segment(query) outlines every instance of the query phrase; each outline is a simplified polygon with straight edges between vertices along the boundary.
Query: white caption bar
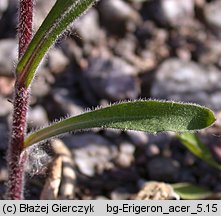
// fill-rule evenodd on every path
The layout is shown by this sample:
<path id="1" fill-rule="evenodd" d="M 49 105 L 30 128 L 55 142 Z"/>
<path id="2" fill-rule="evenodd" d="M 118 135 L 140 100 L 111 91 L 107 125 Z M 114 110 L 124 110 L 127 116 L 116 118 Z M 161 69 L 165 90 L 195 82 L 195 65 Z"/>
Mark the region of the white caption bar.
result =
<path id="1" fill-rule="evenodd" d="M 219 201 L 206 200 L 184 201 L 170 200 L 172 201 L 129 201 L 125 200 L 115 201 L 100 200 L 94 201 L 82 200 L 44 201 L 43 200 L 37 201 L 18 201 L 0 200 L 0 215 L 17 215 L 15 216 L 26 215 L 37 216 L 41 215 L 64 216 L 79 216 L 83 215 L 92 216 L 133 216 L 137 215 L 144 216 L 185 216 L 209 216 L 221 216 L 221 200 Z"/>

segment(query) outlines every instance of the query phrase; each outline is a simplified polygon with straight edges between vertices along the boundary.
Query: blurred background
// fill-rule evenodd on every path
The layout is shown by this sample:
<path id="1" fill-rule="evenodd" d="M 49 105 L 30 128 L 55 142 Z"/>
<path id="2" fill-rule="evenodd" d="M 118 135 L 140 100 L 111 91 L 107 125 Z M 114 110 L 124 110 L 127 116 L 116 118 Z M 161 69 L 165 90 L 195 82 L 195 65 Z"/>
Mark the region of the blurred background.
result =
<path id="1" fill-rule="evenodd" d="M 165 99 L 179 101 L 192 102 L 207 106 L 216 112 L 218 120 L 215 126 L 199 134 L 204 144 L 208 146 L 216 161 L 221 163 L 220 123 L 219 118 L 221 106 L 221 0 L 102 0 L 76 22 L 60 37 L 39 68 L 38 73 L 32 86 L 31 107 L 29 111 L 28 126 L 29 131 L 39 128 L 63 117 L 75 115 L 89 109 L 115 102 L 143 98 Z M 133 199 L 139 191 L 143 182 L 156 181 L 168 183 L 188 182 L 204 187 L 214 192 L 221 192 L 221 173 L 193 155 L 183 146 L 173 133 L 153 135 L 141 132 L 98 129 L 81 133 L 71 134 L 52 141 L 67 147 L 72 175 L 68 181 L 62 173 L 64 180 L 72 188 L 65 194 L 60 191 L 64 198 L 87 199 Z M 12 104 L 15 66 L 17 62 L 17 40 L 16 36 L 17 20 L 17 0 L 0 0 L 0 192 L 3 197 L 7 177 L 7 172 L 5 160 L 12 109 Z M 27 171 L 33 170 L 27 176 L 27 183 L 25 195 L 27 199 L 38 199 L 43 196 L 42 189 L 48 177 L 46 162 L 51 160 L 51 149 L 43 147 L 38 151 L 33 151 Z M 35 0 L 34 30 L 36 31 L 56 0 Z"/>

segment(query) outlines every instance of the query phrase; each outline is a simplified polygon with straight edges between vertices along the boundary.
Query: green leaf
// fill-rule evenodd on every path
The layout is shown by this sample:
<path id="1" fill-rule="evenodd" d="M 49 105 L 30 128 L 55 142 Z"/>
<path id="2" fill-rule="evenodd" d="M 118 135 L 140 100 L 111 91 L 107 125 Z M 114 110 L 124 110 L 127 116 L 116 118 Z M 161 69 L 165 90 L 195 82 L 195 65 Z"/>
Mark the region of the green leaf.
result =
<path id="1" fill-rule="evenodd" d="M 185 145 L 188 149 L 190 151 L 195 155 L 201 159 L 205 161 L 212 166 L 220 170 L 221 170 L 221 165 L 215 161 L 212 155 L 206 145 L 202 143 L 198 137 L 194 134 L 189 133 L 185 133 L 181 135 L 178 135 L 179 140 L 181 141 L 183 145 Z"/>
<path id="2" fill-rule="evenodd" d="M 128 130 L 139 130 L 153 133 L 165 131 L 173 131 L 178 132 L 193 131 L 208 127 L 215 121 L 215 117 L 212 111 L 204 107 L 192 104 L 184 104 L 180 103 L 151 100 L 147 101 L 141 101 L 129 102 L 114 105 L 82 114 L 74 117 L 68 118 L 31 134 L 25 139 L 25 146 L 29 146 L 33 144 L 67 132 L 78 130 L 101 127 L 102 128 L 114 128 Z"/>
<path id="3" fill-rule="evenodd" d="M 198 200 L 207 199 L 211 197 L 213 197 L 213 193 L 207 189 L 202 187 L 197 186 L 189 183 L 178 183 L 176 184 L 171 184 L 176 194 L 177 193 L 182 199 L 189 200 Z M 215 193 L 214 196 L 215 198 Z"/>
<path id="4" fill-rule="evenodd" d="M 30 43 L 26 51 L 20 60 L 17 66 L 16 71 L 18 78 L 20 82 L 25 84 L 26 88 L 29 86 L 35 74 L 36 70 L 46 53 L 56 40 L 65 30 L 69 25 L 81 15 L 98 0 L 57 0 L 55 4 L 42 24 Z"/>

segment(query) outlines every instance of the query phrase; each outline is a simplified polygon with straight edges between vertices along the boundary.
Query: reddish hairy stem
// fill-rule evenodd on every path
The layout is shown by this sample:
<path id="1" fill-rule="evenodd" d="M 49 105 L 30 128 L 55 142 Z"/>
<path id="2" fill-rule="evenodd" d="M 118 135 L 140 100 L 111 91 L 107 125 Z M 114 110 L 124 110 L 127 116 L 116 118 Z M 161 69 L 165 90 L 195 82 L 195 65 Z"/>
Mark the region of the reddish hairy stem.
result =
<path id="1" fill-rule="evenodd" d="M 26 132 L 26 123 L 27 113 L 29 102 L 29 89 L 25 89 L 24 83 L 18 82 L 18 79 L 15 85 L 14 102 L 14 109 L 12 126 L 11 133 L 11 137 L 9 145 L 8 154 L 8 167 L 9 175 L 7 193 L 7 199 L 23 199 L 24 172 L 24 166 L 27 158 L 26 154 L 21 154 L 24 149 L 24 139 Z M 24 53 L 27 47 L 31 40 L 32 36 L 32 30 L 33 8 L 33 0 L 20 0 L 19 11 L 18 37 L 19 39 L 19 50 L 18 57 L 20 58 Z"/>
<path id="2" fill-rule="evenodd" d="M 33 13 L 33 0 L 20 0 L 19 11 L 19 24 L 18 29 L 19 47 L 19 58 L 22 56 L 28 45 L 32 37 L 32 33 Z"/>
<path id="3" fill-rule="evenodd" d="M 24 166 L 26 157 L 21 157 L 22 150 L 24 149 L 24 138 L 26 127 L 26 115 L 28 107 L 28 105 L 29 91 L 23 87 L 18 86 L 17 85 L 15 89 L 14 108 L 13 120 L 12 124 L 11 139 L 9 146 L 8 155 L 8 168 L 9 172 L 8 187 L 8 191 L 7 198 L 10 199 L 22 199 L 23 197 L 23 186 L 24 170 Z"/>

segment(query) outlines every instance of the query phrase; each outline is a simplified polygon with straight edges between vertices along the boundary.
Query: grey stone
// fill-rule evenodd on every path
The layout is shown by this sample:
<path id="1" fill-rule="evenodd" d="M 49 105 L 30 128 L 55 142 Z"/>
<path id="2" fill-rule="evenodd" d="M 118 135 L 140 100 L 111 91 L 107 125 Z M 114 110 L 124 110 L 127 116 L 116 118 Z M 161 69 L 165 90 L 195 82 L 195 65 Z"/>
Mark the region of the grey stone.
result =
<path id="1" fill-rule="evenodd" d="M 13 107 L 12 103 L 11 103 L 5 98 L 0 96 L 0 105 L 1 103 L 0 108 L 0 117 L 2 117 L 6 116 L 11 113 L 12 113 Z"/>
<path id="2" fill-rule="evenodd" d="M 148 144 L 146 148 L 146 152 L 145 150 L 147 157 L 151 157 L 156 156 L 160 154 L 160 150 L 158 146 L 154 144 Z"/>
<path id="3" fill-rule="evenodd" d="M 111 169 L 113 166 L 112 160 L 116 157 L 117 150 L 115 146 L 107 140 L 98 135 L 90 133 L 82 134 L 84 135 L 79 135 L 64 137 L 63 139 L 67 146 L 72 149 L 75 161 L 77 166 L 81 173 L 88 176 L 93 176 L 97 173 L 98 174 L 102 173 L 105 170 Z"/>
<path id="4" fill-rule="evenodd" d="M 8 171 L 6 167 L 1 167 L 0 170 L 0 182 L 6 182 L 8 179 Z"/>
<path id="5" fill-rule="evenodd" d="M 158 133 L 157 135 L 153 134 L 148 134 L 148 136 L 149 142 L 147 143 L 157 145 L 159 147 L 161 147 L 162 144 L 162 148 L 165 148 L 165 145 L 168 145 L 171 141 L 172 137 L 170 133 Z"/>
<path id="6" fill-rule="evenodd" d="M 42 73 L 48 73 L 48 71 L 43 69 L 43 68 L 38 69 L 40 70 L 38 75 L 35 79 L 31 87 L 32 98 L 30 99 L 32 99 L 32 103 L 36 102 L 36 99 L 47 95 L 50 91 L 50 87 L 45 77 L 46 76 L 42 76 Z"/>
<path id="7" fill-rule="evenodd" d="M 221 164 L 221 143 L 220 145 L 219 140 L 218 142 L 216 141 L 217 142 L 213 142 L 208 145 L 208 147 L 210 151 L 211 152 L 214 159 L 220 164 Z"/>
<path id="8" fill-rule="evenodd" d="M 148 49 L 143 50 L 142 53 L 138 54 L 137 53 L 136 48 L 137 50 L 137 45 L 138 43 L 142 44 L 141 40 L 133 34 L 127 34 L 123 39 L 118 41 L 114 46 L 113 44 L 114 52 L 116 55 L 120 57 L 132 65 L 137 68 L 139 74 L 144 73 L 145 73 L 153 68 L 155 64 L 153 53 L 149 51 L 150 55 L 143 55 Z M 141 29 L 143 26 L 144 25 L 140 25 L 139 28 Z M 148 37 L 142 36 L 147 40 L 148 40 Z M 136 31 L 138 32 L 141 30 Z M 152 57 L 151 55 L 152 53 Z"/>
<path id="9" fill-rule="evenodd" d="M 16 33 L 16 29 L 18 25 L 17 20 L 18 22 L 18 1 L 10 0 L 1 0 L 1 2 L 0 4 L 3 4 L 3 8 L 1 9 L 4 11 L 0 11 L 0 37 L 3 38 L 15 38 Z M 9 2 L 7 4 L 7 9 L 6 6 L 5 2 Z"/>
<path id="10" fill-rule="evenodd" d="M 28 115 L 28 123 L 29 127 L 34 128 L 40 128 L 47 124 L 48 123 L 48 119 L 47 114 L 45 110 L 42 106 L 38 105 L 34 107 L 30 109 L 29 108 Z"/>
<path id="11" fill-rule="evenodd" d="M 134 145 L 133 145 L 130 143 L 123 142 L 122 144 L 121 142 L 119 149 L 120 151 L 116 159 L 117 164 L 122 167 L 130 167 L 134 160 L 134 155 L 135 149 Z"/>
<path id="12" fill-rule="evenodd" d="M 148 143 L 148 134 L 142 131 L 126 131 L 127 134 L 131 140 L 135 145 L 143 145 Z"/>
<path id="13" fill-rule="evenodd" d="M 151 93 L 152 98 L 167 99 L 177 101 L 192 102 L 207 106 L 215 110 L 221 109 L 221 105 L 218 99 L 220 94 L 221 87 L 221 83 L 219 81 L 221 78 L 221 72 L 216 68 L 212 66 L 204 67 L 199 64 L 192 62 L 188 62 L 177 59 L 169 59 L 163 62 L 159 68 L 156 72 L 156 77 L 155 81 L 152 86 Z"/>
<path id="14" fill-rule="evenodd" d="M 67 40 L 62 41 L 63 52 L 67 55 L 69 59 L 74 59 L 80 66 L 83 58 L 83 50 L 77 43 L 77 42 L 69 38 L 65 39 Z"/>
<path id="15" fill-rule="evenodd" d="M 199 53 L 199 62 L 201 62 L 206 65 L 207 64 L 212 64 L 217 65 L 220 69 L 221 65 L 221 42 L 219 38 L 217 37 L 215 37 L 211 40 L 209 40 L 203 45 L 207 51 L 203 53 Z M 207 34 L 208 36 L 208 32 L 206 32 Z"/>
<path id="16" fill-rule="evenodd" d="M 8 7 L 8 0 L 1 0 L 0 3 L 0 20 L 2 15 L 7 9 Z"/>
<path id="17" fill-rule="evenodd" d="M 148 12 L 156 21 L 162 25 L 167 25 L 176 27 L 177 26 L 188 24 L 190 21 L 194 16 L 194 0 L 187 0 L 183 1 L 177 0 L 158 0 L 150 2 L 150 5 L 148 9 Z"/>
<path id="18" fill-rule="evenodd" d="M 196 177 L 193 172 L 190 168 L 190 167 L 186 168 L 182 168 L 178 174 L 177 176 L 177 180 L 180 182 L 187 182 L 195 184 L 196 182 Z"/>
<path id="19" fill-rule="evenodd" d="M 131 195 L 128 191 L 128 189 L 123 187 L 118 187 L 120 188 L 117 188 L 111 192 L 110 196 L 111 198 L 111 200 L 127 200 L 129 199 Z"/>
<path id="20" fill-rule="evenodd" d="M 190 152 L 188 151 L 184 156 L 183 160 L 183 164 L 186 166 L 193 166 L 195 164 L 196 160 L 197 159 L 195 155 L 194 155 Z"/>
<path id="21" fill-rule="evenodd" d="M 140 92 L 140 84 L 136 76 L 137 70 L 132 66 L 127 63 L 121 59 L 116 57 L 99 56 L 95 58 L 90 58 L 89 65 L 88 69 L 85 72 L 85 77 L 88 82 L 91 89 L 99 98 L 104 99 L 104 98 L 113 101 L 128 99 L 133 99 L 137 98 Z M 91 91 L 88 88 L 87 91 Z"/>
<path id="22" fill-rule="evenodd" d="M 35 14 L 34 25 L 34 29 L 37 30 L 40 26 L 50 10 L 56 1 L 57 0 L 46 0 L 48 1 L 42 0 L 38 0 L 37 2 L 36 0 L 35 7 Z"/>
<path id="23" fill-rule="evenodd" d="M 69 61 L 69 60 L 63 53 L 60 49 L 55 48 L 55 49 L 50 50 L 50 51 L 48 55 L 48 65 L 51 72 L 56 74 L 59 73 L 63 72 L 70 62 Z"/>
<path id="24" fill-rule="evenodd" d="M 117 156 L 116 162 L 119 167 L 125 168 L 130 167 L 133 161 L 134 161 L 134 157 L 130 157 L 132 156 L 124 153 L 119 153 L 118 158 Z"/>
<path id="25" fill-rule="evenodd" d="M 80 114 L 84 111 L 82 107 L 76 103 L 78 102 L 74 100 L 71 96 L 68 90 L 64 88 L 54 88 L 52 92 L 53 101 L 54 105 L 60 109 L 63 114 L 73 116 Z"/>
<path id="26" fill-rule="evenodd" d="M 133 145 L 130 143 L 124 142 L 120 144 L 120 152 L 125 153 L 123 154 L 133 155 L 135 151 L 135 149 L 134 145 Z"/>
<path id="27" fill-rule="evenodd" d="M 221 16 L 220 12 L 221 8 L 221 2 L 218 0 L 214 1 L 213 1 L 205 5 L 204 10 L 204 12 L 205 20 L 218 36 L 221 36 Z"/>
<path id="28" fill-rule="evenodd" d="M 16 40 L 12 39 L 4 39 L 0 40 L 0 75 L 3 76 L 8 76 L 13 77 L 14 75 L 14 65 L 17 60 L 17 44 Z"/>
<path id="29" fill-rule="evenodd" d="M 149 176 L 151 180 L 166 181 L 174 181 L 177 174 L 180 166 L 179 163 L 171 158 L 163 157 L 158 156 L 150 160 L 147 165 L 147 171 Z"/>
<path id="30" fill-rule="evenodd" d="M 6 150 L 8 146 L 8 142 L 9 132 L 8 127 L 5 123 L 1 123 L 0 121 L 0 135 L 1 133 L 0 138 L 0 150 Z"/>
<path id="31" fill-rule="evenodd" d="M 94 9 L 92 9 L 81 18 L 77 22 L 77 23 L 73 25 L 76 26 L 73 31 L 78 33 L 81 39 L 85 42 L 98 42 L 100 37 L 100 29 L 98 23 L 99 25 L 98 15 L 97 11 Z"/>
<path id="32" fill-rule="evenodd" d="M 0 95 L 4 97 L 10 97 L 12 101 L 12 97 L 15 81 L 14 77 L 0 76 Z"/>
<path id="33" fill-rule="evenodd" d="M 109 128 L 104 130 L 105 137 L 106 137 L 110 139 L 115 139 L 119 138 L 122 132 L 121 130 Z"/>
<path id="34" fill-rule="evenodd" d="M 130 22 L 137 24 L 140 22 L 140 17 L 136 10 L 133 9 L 130 5 L 125 2 L 121 0 L 104 0 L 100 2 L 100 7 L 99 7 L 101 15 L 101 20 L 107 23 L 107 25 L 106 26 L 112 30 L 116 31 L 120 31 L 125 28 L 127 23 Z"/>

